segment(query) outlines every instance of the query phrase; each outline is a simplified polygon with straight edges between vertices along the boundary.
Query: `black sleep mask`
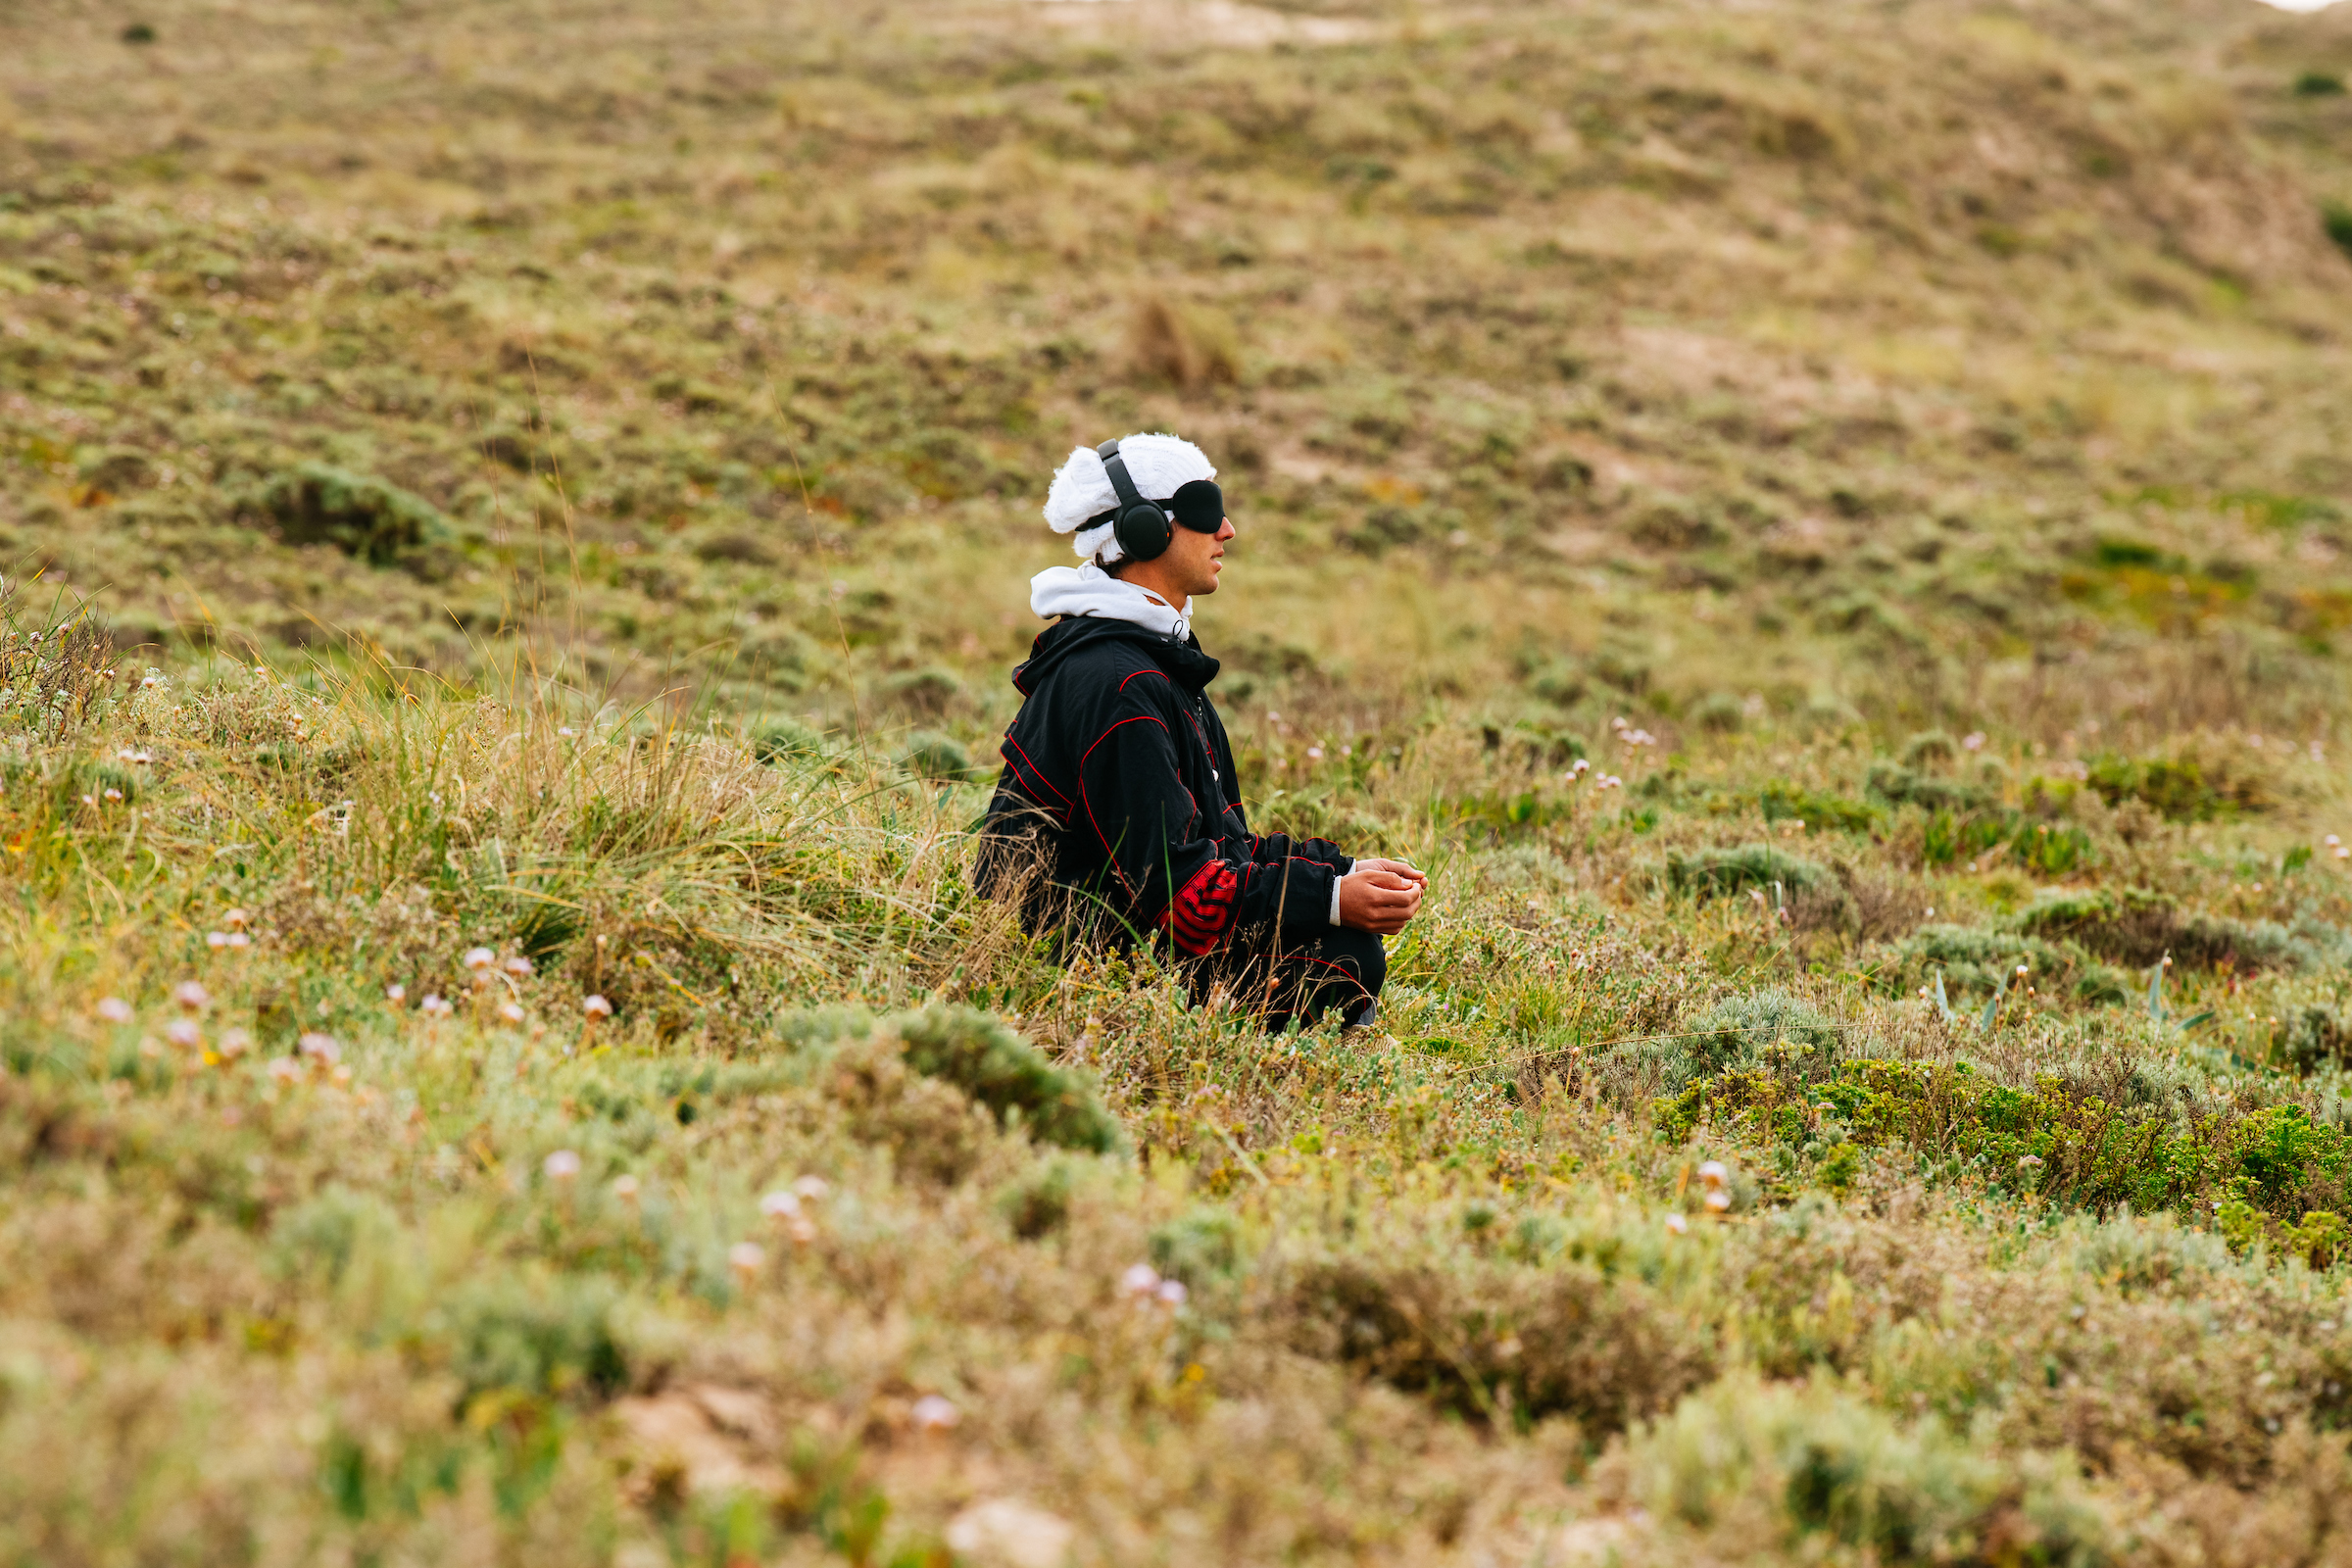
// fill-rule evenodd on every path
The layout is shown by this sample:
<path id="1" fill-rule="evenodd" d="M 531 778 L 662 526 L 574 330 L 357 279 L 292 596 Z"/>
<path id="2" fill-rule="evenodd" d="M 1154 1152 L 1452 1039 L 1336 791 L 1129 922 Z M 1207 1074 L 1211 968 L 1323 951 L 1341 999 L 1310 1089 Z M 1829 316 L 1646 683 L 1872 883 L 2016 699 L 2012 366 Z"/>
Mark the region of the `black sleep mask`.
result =
<path id="1" fill-rule="evenodd" d="M 1179 487 L 1166 505 L 1178 524 L 1192 531 L 1212 535 L 1220 530 L 1226 515 L 1220 487 L 1211 479 L 1195 479 Z"/>
<path id="2" fill-rule="evenodd" d="M 1225 525 L 1225 492 L 1216 487 L 1216 479 L 1187 479 L 1158 507 L 1177 515 L 1175 523 L 1198 534 L 1214 534 Z M 1111 508 L 1107 513 L 1097 513 L 1083 526 L 1101 526 L 1119 514 L 1119 508 Z"/>

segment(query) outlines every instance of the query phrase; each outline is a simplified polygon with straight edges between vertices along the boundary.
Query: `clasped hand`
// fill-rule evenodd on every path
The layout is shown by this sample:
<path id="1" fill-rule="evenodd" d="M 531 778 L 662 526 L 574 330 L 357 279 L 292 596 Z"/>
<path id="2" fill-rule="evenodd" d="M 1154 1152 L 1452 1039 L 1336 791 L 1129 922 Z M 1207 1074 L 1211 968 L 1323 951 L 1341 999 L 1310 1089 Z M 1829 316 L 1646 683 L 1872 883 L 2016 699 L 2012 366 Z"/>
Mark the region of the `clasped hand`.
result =
<path id="1" fill-rule="evenodd" d="M 1385 936 L 1396 934 L 1417 913 L 1428 883 L 1426 874 L 1404 861 L 1383 858 L 1359 858 L 1340 883 L 1340 922 L 1344 926 Z"/>

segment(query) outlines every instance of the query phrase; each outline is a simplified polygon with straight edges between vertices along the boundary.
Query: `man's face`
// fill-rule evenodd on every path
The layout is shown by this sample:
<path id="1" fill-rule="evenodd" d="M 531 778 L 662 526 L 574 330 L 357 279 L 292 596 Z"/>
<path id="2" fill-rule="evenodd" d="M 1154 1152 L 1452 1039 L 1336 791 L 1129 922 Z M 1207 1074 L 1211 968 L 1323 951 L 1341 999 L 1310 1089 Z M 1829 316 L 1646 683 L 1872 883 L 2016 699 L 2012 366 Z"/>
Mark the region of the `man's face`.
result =
<path id="1" fill-rule="evenodd" d="M 1175 528 L 1170 545 L 1159 561 L 1165 565 L 1167 586 L 1183 597 L 1212 594 L 1217 588 L 1226 544 L 1237 532 L 1229 517 L 1224 519 L 1213 536 L 1182 527 Z"/>

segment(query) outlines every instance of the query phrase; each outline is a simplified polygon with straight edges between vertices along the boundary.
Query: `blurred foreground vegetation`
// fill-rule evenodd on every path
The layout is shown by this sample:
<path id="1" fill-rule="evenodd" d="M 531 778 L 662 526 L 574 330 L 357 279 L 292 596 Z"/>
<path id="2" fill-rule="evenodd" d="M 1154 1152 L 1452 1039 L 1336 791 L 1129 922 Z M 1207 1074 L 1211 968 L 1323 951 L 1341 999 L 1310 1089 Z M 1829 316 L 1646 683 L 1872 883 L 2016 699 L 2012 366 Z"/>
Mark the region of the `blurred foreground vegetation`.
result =
<path id="1" fill-rule="evenodd" d="M 19 8 L 0 21 L 0 1555 L 29 1562 L 2338 1562 L 2352 1454 L 2351 825 L 2343 660 L 2352 497 L 2342 418 L 2352 24 L 2230 5 L 1446 11 L 1141 1 L 860 12 L 756 6 L 193 4 Z M 1054 964 L 964 886 L 1032 571 L 1059 558 L 1034 515 L 1045 474 L 1073 443 L 1168 426 L 1210 447 L 1243 528 L 1227 589 L 1200 616 L 1258 818 L 1417 858 L 1436 877 L 1372 1033 L 1275 1037 L 1202 1009 L 1155 962 Z"/>

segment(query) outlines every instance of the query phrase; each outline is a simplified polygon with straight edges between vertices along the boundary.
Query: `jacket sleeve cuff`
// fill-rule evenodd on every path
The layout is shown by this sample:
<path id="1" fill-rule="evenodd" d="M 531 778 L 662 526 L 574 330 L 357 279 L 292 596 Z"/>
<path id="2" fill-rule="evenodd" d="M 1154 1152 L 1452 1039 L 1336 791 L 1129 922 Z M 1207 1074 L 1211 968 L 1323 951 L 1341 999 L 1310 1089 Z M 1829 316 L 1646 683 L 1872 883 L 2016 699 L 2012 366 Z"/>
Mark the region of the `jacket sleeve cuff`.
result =
<path id="1" fill-rule="evenodd" d="M 1341 882 L 1348 873 L 1347 868 L 1336 868 L 1332 881 L 1332 889 L 1329 912 L 1329 924 L 1335 928 L 1341 926 Z"/>
<path id="2" fill-rule="evenodd" d="M 1279 931 L 1286 941 L 1306 941 L 1328 928 L 1332 911 L 1336 906 L 1337 871 L 1326 863 L 1294 858 L 1287 866 L 1280 902 Z"/>

